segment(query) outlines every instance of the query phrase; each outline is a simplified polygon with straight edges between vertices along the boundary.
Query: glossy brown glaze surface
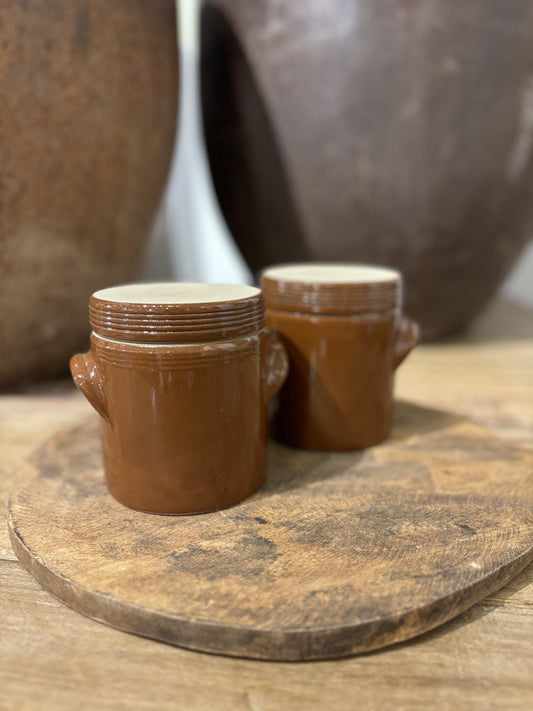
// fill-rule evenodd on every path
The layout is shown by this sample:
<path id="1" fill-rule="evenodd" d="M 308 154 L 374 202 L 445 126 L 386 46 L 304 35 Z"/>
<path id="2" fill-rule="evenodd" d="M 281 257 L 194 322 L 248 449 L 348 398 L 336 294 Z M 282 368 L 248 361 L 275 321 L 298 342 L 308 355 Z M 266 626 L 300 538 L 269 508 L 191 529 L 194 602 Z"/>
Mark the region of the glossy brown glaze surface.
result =
<path id="1" fill-rule="evenodd" d="M 394 371 L 418 341 L 418 328 L 412 320 L 402 316 L 400 308 L 402 287 L 401 276 L 392 270 L 362 266 L 346 267 L 339 265 L 296 265 L 267 269 L 261 278 L 267 305 L 267 324 L 280 335 L 289 356 L 290 368 L 288 377 L 280 393 L 273 431 L 278 440 L 297 447 L 320 450 L 354 450 L 377 444 L 389 435 L 392 419 Z M 327 281 L 328 278 L 353 279 L 353 281 Z M 377 281 L 367 280 L 373 274 Z"/>
<path id="2" fill-rule="evenodd" d="M 396 313 L 378 316 L 343 316 L 298 314 L 280 310 L 267 309 L 268 324 L 278 331 L 289 356 L 290 368 L 288 378 L 279 395 L 279 408 L 275 418 L 274 433 L 279 440 L 297 447 L 320 450 L 348 450 L 364 448 L 381 442 L 388 436 L 391 427 L 394 369 L 414 345 L 413 336 L 398 349 L 397 345 L 404 321 Z"/>
<path id="3" fill-rule="evenodd" d="M 266 461 L 266 406 L 286 377 L 288 366 L 284 348 L 263 327 L 241 337 L 190 343 L 135 343 L 105 338 L 93 332 L 89 354 L 75 356 L 70 363 L 74 380 L 101 416 L 100 428 L 107 487 L 118 501 L 132 508 L 158 513 L 179 514 L 205 512 L 226 507 L 253 493 L 264 481 Z M 246 300 L 251 313 L 256 309 L 256 300 L 260 300 L 264 322 L 263 298 L 259 295 L 233 304 L 238 311 Z M 126 308 L 123 304 L 116 306 L 115 315 Z M 176 305 L 169 305 L 169 311 L 176 310 Z M 177 313 L 178 326 L 182 323 Z"/>
<path id="4" fill-rule="evenodd" d="M 131 342 L 155 343 L 190 343 L 229 339 L 241 337 L 262 329 L 265 324 L 265 309 L 264 300 L 259 289 L 237 285 L 210 285 L 180 282 L 179 289 L 182 298 L 172 301 L 176 293 L 176 283 L 168 283 L 127 285 L 98 291 L 91 296 L 89 306 L 89 318 L 93 330 L 103 337 Z M 207 291 L 213 300 L 201 301 Z M 122 295 L 123 301 L 116 301 L 116 294 Z"/>
<path id="5" fill-rule="evenodd" d="M 523 0 L 464 0 L 460 3 L 413 0 L 306 0 L 298 3 L 275 0 L 204 0 L 202 86 L 206 140 L 216 189 L 228 226 L 254 272 L 274 262 L 296 260 L 368 261 L 393 265 L 405 275 L 407 312 L 421 324 L 424 339 L 442 338 L 465 327 L 484 307 L 530 238 L 533 210 L 533 3 Z"/>

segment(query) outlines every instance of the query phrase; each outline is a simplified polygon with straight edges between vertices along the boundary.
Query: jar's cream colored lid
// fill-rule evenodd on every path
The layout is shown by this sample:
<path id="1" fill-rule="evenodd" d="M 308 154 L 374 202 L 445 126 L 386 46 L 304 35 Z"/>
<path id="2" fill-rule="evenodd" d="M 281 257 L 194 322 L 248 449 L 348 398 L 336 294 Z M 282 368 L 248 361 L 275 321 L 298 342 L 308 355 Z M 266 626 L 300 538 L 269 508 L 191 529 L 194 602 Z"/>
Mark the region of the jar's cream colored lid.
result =
<path id="1" fill-rule="evenodd" d="M 326 264 L 294 264 L 271 267 L 264 271 L 263 275 L 271 279 L 294 282 L 324 284 L 366 284 L 387 282 L 400 280 L 401 276 L 399 272 L 393 269 L 378 266 L 366 265 Z"/>
<path id="2" fill-rule="evenodd" d="M 256 332 L 264 327 L 265 315 L 264 301 L 260 289 L 245 285 L 180 282 L 166 282 L 122 285 L 99 290 L 92 295 L 89 306 L 90 321 L 94 332 L 102 336 L 120 341 L 162 343 L 188 343 L 221 340 L 240 337 Z"/>
<path id="3" fill-rule="evenodd" d="M 123 304 L 156 305 L 212 304 L 251 298 L 260 294 L 260 290 L 255 287 L 245 285 L 184 282 L 163 282 L 159 283 L 144 283 L 123 285 L 103 289 L 95 292 L 92 296 L 98 300 Z"/>
<path id="4" fill-rule="evenodd" d="M 266 302 L 267 308 L 273 308 L 325 314 L 343 314 L 380 313 L 401 307 L 402 289 L 402 276 L 397 270 L 376 265 L 358 264 L 303 263 L 299 264 L 276 265 L 263 270 L 261 283 Z"/>

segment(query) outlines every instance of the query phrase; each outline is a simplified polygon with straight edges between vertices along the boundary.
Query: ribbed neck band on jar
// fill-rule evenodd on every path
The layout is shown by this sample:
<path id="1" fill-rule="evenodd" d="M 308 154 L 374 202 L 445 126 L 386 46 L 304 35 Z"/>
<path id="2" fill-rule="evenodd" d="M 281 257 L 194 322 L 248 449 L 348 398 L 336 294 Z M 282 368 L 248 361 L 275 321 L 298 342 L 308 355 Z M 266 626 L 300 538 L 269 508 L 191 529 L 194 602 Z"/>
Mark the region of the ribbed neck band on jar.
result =
<path id="1" fill-rule="evenodd" d="M 242 285 L 174 282 L 176 283 L 132 284 L 108 288 L 95 292 L 90 298 L 89 313 L 91 328 L 99 335 L 120 341 L 161 343 L 185 343 L 204 342 L 243 337 L 261 330 L 265 324 L 265 311 L 264 300 L 258 288 Z"/>
<path id="2" fill-rule="evenodd" d="M 268 268 L 262 273 L 261 284 L 267 307 L 295 311 L 328 314 L 355 314 L 384 312 L 401 306 L 402 296 L 402 278 L 398 271 L 380 266 L 353 264 L 329 264 L 308 263 L 273 266 Z"/>

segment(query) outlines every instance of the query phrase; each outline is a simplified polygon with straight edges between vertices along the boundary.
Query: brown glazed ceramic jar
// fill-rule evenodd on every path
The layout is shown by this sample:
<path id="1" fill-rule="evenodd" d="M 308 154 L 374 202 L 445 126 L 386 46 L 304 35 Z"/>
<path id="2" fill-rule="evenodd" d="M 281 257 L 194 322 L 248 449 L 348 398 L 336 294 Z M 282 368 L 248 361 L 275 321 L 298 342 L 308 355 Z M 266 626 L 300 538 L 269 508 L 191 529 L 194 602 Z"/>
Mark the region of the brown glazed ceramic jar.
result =
<path id="1" fill-rule="evenodd" d="M 271 267 L 262 274 L 262 287 L 266 302 L 268 326 L 278 331 L 288 352 L 290 365 L 289 375 L 280 393 L 279 406 L 274 421 L 274 435 L 282 441 L 296 447 L 319 450 L 354 450 L 377 444 L 387 437 L 391 427 L 394 372 L 418 340 L 418 326 L 410 319 L 401 315 L 402 293 L 402 277 L 396 270 L 364 265 L 302 264 Z"/>
<path id="2" fill-rule="evenodd" d="M 122 503 L 133 508 L 156 513 L 177 514 L 205 512 L 230 506 L 254 492 L 264 482 L 266 459 L 266 405 L 279 388 L 287 374 L 287 359 L 282 344 L 265 330 L 265 303 L 259 289 L 247 286 L 181 283 L 127 285 L 98 291 L 90 298 L 91 348 L 87 354 L 74 356 L 70 362 L 74 381 L 101 416 L 101 435 L 106 481 L 110 493 Z"/>

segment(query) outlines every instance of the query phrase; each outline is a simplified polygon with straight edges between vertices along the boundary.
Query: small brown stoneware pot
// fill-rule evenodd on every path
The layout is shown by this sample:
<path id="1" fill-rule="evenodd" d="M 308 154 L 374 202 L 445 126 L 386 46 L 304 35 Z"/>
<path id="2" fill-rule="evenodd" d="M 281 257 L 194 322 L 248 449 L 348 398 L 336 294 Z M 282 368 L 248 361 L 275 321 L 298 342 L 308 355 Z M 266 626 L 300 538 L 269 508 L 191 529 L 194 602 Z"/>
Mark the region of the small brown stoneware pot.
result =
<path id="1" fill-rule="evenodd" d="M 125 285 L 95 292 L 90 300 L 91 346 L 89 353 L 72 357 L 70 366 L 75 383 L 101 416 L 101 435 L 107 488 L 118 501 L 133 508 L 156 513 L 177 514 L 205 512 L 226 507 L 253 493 L 264 481 L 266 461 L 266 406 L 287 376 L 287 358 L 282 344 L 266 331 L 264 299 L 257 288 L 243 286 L 183 283 Z"/>
<path id="2" fill-rule="evenodd" d="M 267 307 L 267 324 L 278 332 L 288 352 L 290 365 L 289 375 L 280 393 L 278 409 L 274 419 L 274 434 L 279 440 L 296 447 L 320 450 L 354 450 L 377 444 L 387 437 L 391 429 L 394 371 L 417 343 L 419 330 L 415 323 L 401 314 L 402 292 L 402 275 L 391 269 L 363 265 L 301 264 L 271 267 L 262 274 L 262 288 Z"/>

